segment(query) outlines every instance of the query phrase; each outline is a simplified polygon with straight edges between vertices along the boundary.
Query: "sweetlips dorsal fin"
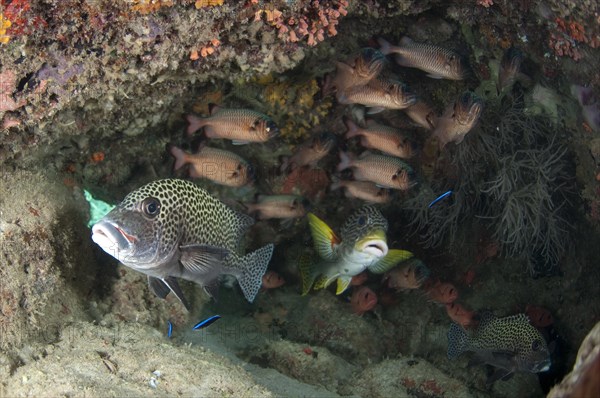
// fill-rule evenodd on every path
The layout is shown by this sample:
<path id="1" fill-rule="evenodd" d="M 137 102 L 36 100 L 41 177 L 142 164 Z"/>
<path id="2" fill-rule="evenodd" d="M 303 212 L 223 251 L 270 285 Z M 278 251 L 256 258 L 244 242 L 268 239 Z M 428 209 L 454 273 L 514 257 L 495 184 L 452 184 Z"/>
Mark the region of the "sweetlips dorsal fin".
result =
<path id="1" fill-rule="evenodd" d="M 245 245 L 245 235 L 248 230 L 255 222 L 254 218 L 246 214 L 242 213 L 238 211 L 234 211 L 233 229 L 234 235 L 234 239 L 233 250 L 239 254 L 244 253 Z"/>
<path id="2" fill-rule="evenodd" d="M 487 310 L 488 311 L 482 311 L 480 314 L 480 318 L 479 325 L 478 329 L 481 330 L 483 329 L 491 323 L 489 322 L 491 322 L 497 318 L 491 311 Z"/>

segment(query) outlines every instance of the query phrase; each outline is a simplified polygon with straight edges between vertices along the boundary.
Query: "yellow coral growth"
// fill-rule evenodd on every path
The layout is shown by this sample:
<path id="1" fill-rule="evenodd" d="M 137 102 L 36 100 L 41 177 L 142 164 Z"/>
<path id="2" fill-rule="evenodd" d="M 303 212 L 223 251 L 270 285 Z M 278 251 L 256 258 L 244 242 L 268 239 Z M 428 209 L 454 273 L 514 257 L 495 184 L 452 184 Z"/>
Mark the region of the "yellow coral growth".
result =
<path id="1" fill-rule="evenodd" d="M 136 11 L 142 14 L 148 14 L 156 11 L 162 7 L 170 7 L 174 5 L 174 2 L 171 0 L 133 0 L 134 5 L 130 8 L 134 11 Z"/>
<path id="2" fill-rule="evenodd" d="M 5 44 L 9 42 L 10 40 L 10 36 L 6 34 L 7 29 L 11 27 L 12 24 L 11 21 L 4 17 L 4 16 L 1 12 L 0 15 L 0 44 Z"/>
<path id="3" fill-rule="evenodd" d="M 195 5 L 196 9 L 198 9 L 206 7 L 221 6 L 224 2 L 224 0 L 196 0 Z"/>
<path id="4" fill-rule="evenodd" d="M 280 122 L 280 129 L 281 137 L 289 142 L 294 141 L 299 141 L 308 138 L 313 128 L 319 125 L 327 114 L 332 104 L 330 99 L 325 100 L 319 104 L 315 106 L 314 96 L 319 91 L 319 87 L 315 79 L 299 82 L 287 81 L 287 80 L 276 82 L 267 77 L 262 77 L 258 81 L 268 82 L 263 92 L 263 98 L 270 109 L 268 113 Z"/>

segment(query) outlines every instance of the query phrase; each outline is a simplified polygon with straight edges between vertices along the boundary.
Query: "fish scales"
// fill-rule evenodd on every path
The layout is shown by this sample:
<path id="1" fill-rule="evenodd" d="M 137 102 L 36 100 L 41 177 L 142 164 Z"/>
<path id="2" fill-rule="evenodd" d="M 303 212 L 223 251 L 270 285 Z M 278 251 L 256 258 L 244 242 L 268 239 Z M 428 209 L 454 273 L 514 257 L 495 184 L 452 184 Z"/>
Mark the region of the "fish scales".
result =
<path id="1" fill-rule="evenodd" d="M 224 204 L 204 190 L 191 183 L 182 180 L 168 179 L 148 184 L 133 192 L 124 199 L 120 207 L 127 209 L 133 209 L 138 202 L 148 197 L 154 196 L 161 201 L 161 207 L 168 207 L 174 209 L 171 214 L 158 215 L 165 229 L 161 238 L 165 244 L 162 249 L 162 255 L 172 251 L 176 244 L 184 245 L 199 243 L 225 247 L 239 253 L 238 243 L 240 238 L 253 223 L 251 218 L 234 212 Z M 172 223 L 166 218 L 173 216 Z M 182 230 L 177 230 L 180 225 Z M 214 223 L 220 220 L 220 224 Z"/>

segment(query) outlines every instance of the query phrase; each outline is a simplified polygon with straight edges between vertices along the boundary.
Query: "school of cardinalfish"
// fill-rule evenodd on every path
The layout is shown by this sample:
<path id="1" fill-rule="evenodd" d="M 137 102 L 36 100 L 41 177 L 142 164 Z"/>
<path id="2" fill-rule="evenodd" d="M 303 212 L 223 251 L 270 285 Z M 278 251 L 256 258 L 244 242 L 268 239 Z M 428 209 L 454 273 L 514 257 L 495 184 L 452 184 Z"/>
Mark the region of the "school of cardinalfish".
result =
<path id="1" fill-rule="evenodd" d="M 400 66 L 424 70 L 431 78 L 461 80 L 470 75 L 470 68 L 466 60 L 455 52 L 434 45 L 416 43 L 404 37 L 399 46 L 394 46 L 383 39 L 379 39 L 380 49 L 365 48 L 344 62 L 336 61 L 336 72 L 325 76 L 322 89 L 323 95 L 334 95 L 338 103 L 364 109 L 369 116 L 385 110 L 403 110 L 415 125 L 430 132 L 432 140 L 442 149 L 450 142 L 460 143 L 464 137 L 477 123 L 483 108 L 483 101 L 470 91 L 464 93 L 439 116 L 404 83 L 397 80 L 389 72 L 387 55 L 392 53 Z M 358 116 L 343 118 L 347 129 L 343 136 L 347 141 L 357 139 L 366 150 L 359 155 L 339 150 L 340 161 L 333 175 L 319 168 L 317 164 L 338 146 L 339 134 L 319 133 L 299 146 L 291 156 L 282 158 L 280 172 L 287 174 L 279 193 L 305 196 L 312 201 L 322 200 L 326 189 L 343 191 L 346 196 L 371 203 L 387 203 L 392 199 L 393 191 L 406 191 L 415 186 L 416 173 L 410 162 L 416 151 L 415 145 L 403 130 Z M 229 109 L 211 103 L 208 117 L 202 117 L 191 114 L 187 116 L 188 124 L 187 133 L 191 138 L 198 130 L 208 139 L 226 139 L 237 145 L 266 142 L 278 136 L 279 130 L 275 122 L 267 115 L 251 109 Z M 256 168 L 237 153 L 209 147 L 206 140 L 195 154 L 188 153 L 172 145 L 169 151 L 175 160 L 175 170 L 188 166 L 189 176 L 193 178 L 203 178 L 225 186 L 240 187 L 251 184 L 256 178 Z M 288 212 L 275 210 L 261 212 L 261 218 L 302 218 L 306 213 L 293 209 Z M 284 209 L 289 209 L 289 200 L 275 195 L 269 200 L 262 195 L 263 204 Z M 515 80 L 510 77 L 519 71 L 503 70 L 498 84 L 505 85 Z M 341 179 L 341 171 L 351 170 L 351 179 Z"/>
<path id="2" fill-rule="evenodd" d="M 347 131 L 342 136 L 347 141 L 356 139 L 366 150 L 359 155 L 338 150 L 340 161 L 333 175 L 319 168 L 318 163 L 336 148 L 342 134 L 319 133 L 300 145 L 292 155 L 281 159 L 280 172 L 287 176 L 279 193 L 274 195 L 256 195 L 256 202 L 244 204 L 247 211 L 258 219 L 293 219 L 308 216 L 317 257 L 309 257 L 300 261 L 304 294 L 337 281 L 336 295 L 351 287 L 350 304 L 353 312 L 360 315 L 372 310 L 379 302 L 393 302 L 384 291 L 380 301 L 376 293 L 364 284 L 368 279 L 367 271 L 382 275 L 384 289 L 395 291 L 422 289 L 429 300 L 443 306 L 452 321 L 464 329 L 477 329 L 480 315 L 458 303 L 459 292 L 454 285 L 430 276 L 429 269 L 408 251 L 387 248 L 387 221 L 369 205 L 389 202 L 394 192 L 411 190 L 416 184 L 415 155 L 418 149 L 406 133 L 395 127 L 381 124 L 372 119 L 364 119 L 385 110 L 403 111 L 415 125 L 429 134 L 428 142 L 440 153 L 451 143 L 459 145 L 477 123 L 483 111 L 483 100 L 471 91 L 465 91 L 439 115 L 404 83 L 396 79 L 388 70 L 388 55 L 392 55 L 399 66 L 423 70 L 430 78 L 462 81 L 472 73 L 467 60 L 453 51 L 429 44 L 417 43 L 405 37 L 397 46 L 379 38 L 379 49 L 365 48 L 344 62 L 336 61 L 336 72 L 324 77 L 322 95 L 333 95 L 339 104 L 357 107 L 363 112 L 349 112 L 354 116 L 343 119 Z M 202 130 L 206 139 L 226 139 L 237 145 L 266 142 L 278 136 L 278 126 L 269 116 L 250 109 L 230 109 L 211 104 L 209 116 L 188 115 L 188 136 Z M 256 177 L 255 168 L 241 156 L 231 151 L 207 147 L 205 143 L 194 155 L 172 145 L 170 152 L 175 159 L 175 170 L 188 165 L 190 177 L 207 179 L 224 186 L 239 187 L 251 184 Z M 315 214 L 309 212 L 309 200 L 316 202 L 323 199 L 327 187 L 331 191 L 342 190 L 347 197 L 369 203 L 352 215 L 342 227 L 341 237 Z M 500 65 L 496 87 L 499 95 L 517 81 L 523 54 L 512 47 L 506 53 Z M 263 276 L 263 289 L 272 289 L 284 285 L 284 279 L 272 270 Z M 534 325 L 546 325 L 551 317 L 537 307 L 529 306 L 530 320 Z M 342 172 L 350 170 L 352 178 L 342 178 Z M 450 195 L 450 190 L 430 205 Z M 469 284 L 475 276 L 471 272 Z M 486 326 L 497 324 L 489 321 Z"/>

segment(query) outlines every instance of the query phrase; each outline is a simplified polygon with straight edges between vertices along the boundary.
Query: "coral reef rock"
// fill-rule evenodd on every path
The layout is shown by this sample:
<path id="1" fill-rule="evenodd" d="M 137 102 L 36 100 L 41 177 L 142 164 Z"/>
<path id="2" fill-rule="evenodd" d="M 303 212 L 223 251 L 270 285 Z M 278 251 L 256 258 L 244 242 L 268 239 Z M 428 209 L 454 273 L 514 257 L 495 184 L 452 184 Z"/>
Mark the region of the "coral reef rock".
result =
<path id="1" fill-rule="evenodd" d="M 548 395 L 548 398 L 587 397 L 600 396 L 600 382 L 597 375 L 600 374 L 600 323 L 599 321 L 589 333 L 581 344 L 573 370 L 564 378 L 562 382 L 554 387 Z"/>

